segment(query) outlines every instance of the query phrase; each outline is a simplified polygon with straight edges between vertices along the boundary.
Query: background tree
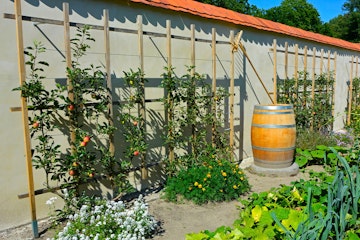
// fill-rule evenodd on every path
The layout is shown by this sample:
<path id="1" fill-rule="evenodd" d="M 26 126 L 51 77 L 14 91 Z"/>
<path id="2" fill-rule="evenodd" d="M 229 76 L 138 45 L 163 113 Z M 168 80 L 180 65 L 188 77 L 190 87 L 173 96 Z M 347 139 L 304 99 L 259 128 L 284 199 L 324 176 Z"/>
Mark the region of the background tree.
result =
<path id="1" fill-rule="evenodd" d="M 269 9 L 265 11 L 263 18 L 282 23 L 291 26 L 297 27 L 306 30 L 314 32 L 318 32 L 321 30 L 322 24 L 320 19 L 320 15 L 316 8 L 305 0 L 283 0 L 280 6 L 274 7 Z"/>
<path id="2" fill-rule="evenodd" d="M 253 13 L 259 11 L 259 9 L 254 5 L 249 4 L 248 1 L 249 0 L 195 0 L 200 2 L 209 4 L 224 8 L 232 10 L 237 12 L 246 14 L 253 15 Z"/>
<path id="3" fill-rule="evenodd" d="M 360 42 L 360 0 L 347 0 L 344 4 L 342 9 L 345 11 L 345 15 L 341 15 L 329 21 L 330 36 L 340 38 L 348 41 L 355 42 Z"/>

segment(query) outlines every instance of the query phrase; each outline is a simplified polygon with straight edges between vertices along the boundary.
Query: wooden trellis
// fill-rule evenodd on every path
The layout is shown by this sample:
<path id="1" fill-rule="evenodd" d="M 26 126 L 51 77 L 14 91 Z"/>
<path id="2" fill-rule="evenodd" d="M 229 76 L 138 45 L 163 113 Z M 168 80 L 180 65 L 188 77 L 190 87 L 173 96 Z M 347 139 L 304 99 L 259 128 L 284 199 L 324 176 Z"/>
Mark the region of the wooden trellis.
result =
<path id="1" fill-rule="evenodd" d="M 289 45 L 286 41 L 284 45 L 284 50 L 278 50 L 277 45 L 276 38 L 273 42 L 273 47 L 269 50 L 273 52 L 274 64 L 274 72 L 273 76 L 274 86 L 273 94 L 274 100 L 276 103 L 278 89 L 277 88 L 277 80 L 278 76 L 277 63 L 277 53 L 284 53 L 284 76 L 285 82 L 289 77 L 289 70 L 288 72 L 289 64 L 289 54 L 294 55 L 294 71 L 293 75 L 295 80 L 295 88 L 297 88 L 297 84 L 299 68 L 299 56 L 303 56 L 303 70 L 306 74 L 308 70 L 308 59 L 310 56 L 312 60 L 311 77 L 312 81 L 311 90 L 311 98 L 313 101 L 315 97 L 315 89 L 316 69 L 316 65 L 317 59 L 320 59 L 319 74 L 323 74 L 323 70 L 326 58 L 327 64 L 327 75 L 329 79 L 330 77 L 331 71 L 335 79 L 336 77 L 336 59 L 337 53 L 335 52 L 331 54 L 330 49 L 324 57 L 324 49 L 320 49 L 320 55 L 316 54 L 317 50 L 314 46 L 310 55 L 308 52 L 308 46 L 305 45 L 302 53 L 299 53 L 299 48 L 298 44 L 294 44 L 294 51 L 289 51 Z M 332 92 L 331 102 L 332 108 L 332 116 L 334 116 L 335 82 L 333 83 Z M 312 117 L 311 128 L 313 128 L 314 123 L 314 119 Z M 330 91 L 327 85 L 326 93 Z M 331 65 L 331 60 L 333 60 L 333 65 Z M 314 101 L 312 103 L 312 107 L 314 107 Z M 306 89 L 303 90 L 306 91 Z"/>
<path id="2" fill-rule="evenodd" d="M 206 42 L 211 44 L 212 58 L 212 94 L 215 98 L 216 90 L 216 64 L 217 60 L 216 47 L 217 44 L 224 44 L 230 46 L 230 84 L 229 111 L 230 115 L 229 119 L 230 133 L 229 131 L 231 156 L 233 159 L 234 143 L 234 83 L 235 79 L 234 68 L 235 64 L 234 55 L 234 47 L 240 46 L 245 53 L 246 53 L 240 42 L 241 34 L 237 36 L 236 43 L 234 37 L 234 32 L 231 31 L 229 41 L 220 41 L 216 40 L 216 28 L 212 29 L 212 40 L 196 38 L 195 33 L 195 24 L 191 25 L 190 37 L 176 36 L 171 34 L 171 20 L 166 20 L 166 33 L 143 32 L 143 20 L 141 16 L 137 16 L 137 23 L 138 29 L 133 30 L 111 27 L 109 25 L 109 14 L 108 10 L 103 10 L 104 22 L 103 26 L 95 25 L 87 25 L 96 30 L 100 30 L 104 32 L 104 42 L 105 62 L 104 66 L 106 75 L 106 81 L 108 92 L 109 104 L 108 121 L 110 126 L 114 126 L 113 111 L 113 97 L 111 79 L 111 68 L 110 57 L 111 53 L 110 46 L 110 32 L 121 32 L 131 34 L 137 34 L 138 41 L 139 68 L 143 73 L 145 64 L 144 59 L 144 46 L 143 39 L 144 35 L 162 37 L 167 39 L 167 65 L 170 71 L 172 64 L 171 43 L 172 39 L 178 39 L 190 41 L 191 45 L 191 50 L 189 58 L 192 66 L 196 66 L 195 57 L 195 42 Z M 16 14 L 4 14 L 4 18 L 15 19 L 17 30 L 18 58 L 20 85 L 24 83 L 26 78 L 23 40 L 22 21 L 29 21 L 39 23 L 58 25 L 64 27 L 64 47 L 66 66 L 72 68 L 71 50 L 70 41 L 70 27 L 81 27 L 85 24 L 71 22 L 69 18 L 69 3 L 63 3 L 63 21 L 27 16 L 22 16 L 21 9 L 21 0 L 17 0 L 14 2 Z M 35 203 L 34 195 L 54 191 L 60 188 L 34 190 L 34 182 L 32 172 L 31 139 L 30 139 L 28 119 L 28 107 L 25 98 L 22 98 L 22 103 L 21 107 L 11 108 L 11 111 L 21 111 L 23 117 L 24 137 L 29 188 L 27 194 L 20 194 L 19 198 L 29 197 L 30 201 L 34 232 L 34 236 L 38 237 Z M 139 123 L 140 127 L 146 128 L 145 120 L 146 114 L 146 102 L 152 100 L 147 100 L 143 97 L 138 105 L 138 112 L 144 121 Z M 155 165 L 153 164 L 146 164 L 145 154 L 141 160 L 141 167 L 132 170 L 141 170 L 142 180 L 148 177 L 147 167 Z M 72 151 L 75 151 L 75 134 L 73 124 L 70 124 L 70 144 Z M 113 156 L 116 150 L 114 142 L 114 135 L 109 135 L 109 151 Z M 67 79 L 68 95 L 69 100 L 73 101 L 73 89 L 71 79 Z M 168 149 L 169 159 L 174 159 L 174 149 Z M 144 79 L 141 83 L 141 91 L 145 91 L 145 84 Z M 213 125 L 212 138 L 214 144 L 215 127 Z M 216 101 L 212 101 L 213 103 L 212 109 L 216 111 Z M 168 112 L 168 118 L 172 118 L 172 112 Z M 193 69 L 191 74 L 195 74 L 195 69 Z"/>
<path id="3" fill-rule="evenodd" d="M 358 73 L 359 59 L 357 55 L 356 57 L 352 55 L 351 57 L 350 66 L 350 78 L 348 88 L 348 100 L 347 119 L 347 125 L 350 125 L 351 121 L 351 113 L 353 106 L 353 97 L 354 99 L 353 92 L 353 80 L 358 77 Z M 355 75 L 354 72 L 354 63 L 355 65 Z M 354 98 L 357 99 L 358 95 Z"/>

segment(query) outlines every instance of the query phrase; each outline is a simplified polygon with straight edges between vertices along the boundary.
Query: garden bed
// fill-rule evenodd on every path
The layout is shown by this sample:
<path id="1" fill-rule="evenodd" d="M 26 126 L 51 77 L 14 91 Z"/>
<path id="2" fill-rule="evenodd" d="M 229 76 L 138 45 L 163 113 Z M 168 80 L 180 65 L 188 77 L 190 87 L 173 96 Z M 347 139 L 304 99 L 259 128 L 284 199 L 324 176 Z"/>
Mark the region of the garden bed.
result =
<path id="1" fill-rule="evenodd" d="M 146 195 L 146 201 L 149 206 L 149 210 L 156 220 L 161 222 L 161 226 L 162 230 L 152 239 L 160 240 L 164 239 L 171 240 L 180 240 L 185 239 L 185 234 L 193 232 L 198 232 L 205 229 L 214 230 L 222 225 L 231 226 L 234 220 L 238 217 L 239 213 L 237 207 L 240 203 L 237 201 L 218 203 L 212 203 L 199 206 L 192 203 L 177 204 L 168 202 L 160 198 L 161 193 L 157 192 Z M 261 176 L 246 171 L 251 187 L 251 192 L 262 192 L 281 185 L 282 184 L 289 184 L 293 181 L 307 178 L 307 174 L 302 172 L 295 176 L 289 177 L 283 177 Z M 30 224 L 25 226 L 10 229 L 0 232 L 0 239 L 31 239 L 33 235 Z M 53 237 L 54 230 L 47 230 L 50 224 L 46 221 L 39 221 L 39 231 L 41 235 L 39 239 L 45 239 Z M 316 171 L 322 171 L 322 166 L 310 166 L 305 170 L 313 169 Z"/>

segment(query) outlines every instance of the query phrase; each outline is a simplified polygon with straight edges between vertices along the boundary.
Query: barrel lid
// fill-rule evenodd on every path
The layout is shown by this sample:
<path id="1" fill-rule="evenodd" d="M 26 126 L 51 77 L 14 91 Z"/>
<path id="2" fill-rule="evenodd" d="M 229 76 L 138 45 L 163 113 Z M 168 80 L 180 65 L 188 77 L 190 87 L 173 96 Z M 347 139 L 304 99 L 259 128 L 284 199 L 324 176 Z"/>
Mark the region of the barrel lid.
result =
<path id="1" fill-rule="evenodd" d="M 259 110 L 259 109 L 262 110 L 282 110 L 293 109 L 293 105 L 291 104 L 275 104 L 271 105 L 255 105 L 254 109 Z"/>

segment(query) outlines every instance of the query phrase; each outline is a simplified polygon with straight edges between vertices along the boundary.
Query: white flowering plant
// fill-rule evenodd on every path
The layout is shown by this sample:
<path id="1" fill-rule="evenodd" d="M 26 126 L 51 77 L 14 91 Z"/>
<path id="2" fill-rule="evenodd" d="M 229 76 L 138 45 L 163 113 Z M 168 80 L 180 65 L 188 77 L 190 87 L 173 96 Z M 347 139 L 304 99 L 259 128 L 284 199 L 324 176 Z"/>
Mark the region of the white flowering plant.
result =
<path id="1" fill-rule="evenodd" d="M 109 239 L 108 240 L 118 239 L 125 240 L 141 240 L 151 236 L 156 229 L 158 224 L 153 217 L 149 214 L 147 205 L 146 205 L 142 196 L 134 201 L 132 205 L 128 207 L 123 201 L 111 201 L 97 200 L 95 205 L 85 204 L 81 207 L 79 211 L 68 217 L 68 221 L 63 230 L 58 233 L 53 239 L 72 240 Z"/>

